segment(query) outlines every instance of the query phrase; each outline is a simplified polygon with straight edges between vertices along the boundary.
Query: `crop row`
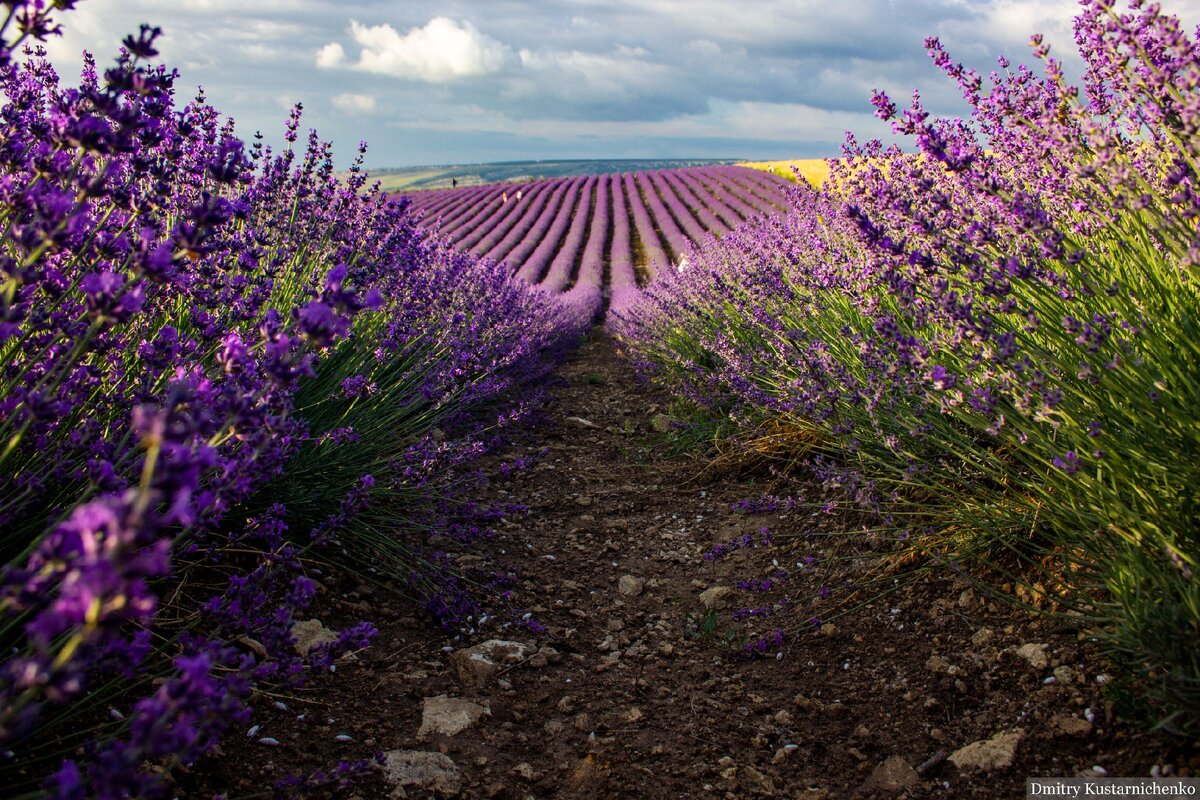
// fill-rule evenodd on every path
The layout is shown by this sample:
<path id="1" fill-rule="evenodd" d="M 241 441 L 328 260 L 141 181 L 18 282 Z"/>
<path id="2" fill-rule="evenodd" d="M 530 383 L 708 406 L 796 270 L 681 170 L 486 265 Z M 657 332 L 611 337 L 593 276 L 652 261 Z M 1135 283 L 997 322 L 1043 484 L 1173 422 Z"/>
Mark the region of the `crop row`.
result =
<path id="1" fill-rule="evenodd" d="M 906 109 L 877 92 L 875 110 L 912 149 L 849 140 L 821 188 L 797 187 L 787 216 L 754 222 L 692 251 L 690 267 L 648 287 L 609 323 L 644 372 L 675 393 L 694 419 L 715 427 L 748 420 L 798 444 L 785 460 L 804 465 L 792 496 L 762 498 L 763 507 L 807 508 L 816 516 L 851 509 L 867 518 L 871 548 L 894 548 L 881 563 L 948 567 L 958 579 L 1058 612 L 1104 648 L 1114 678 L 1104 691 L 1120 713 L 1193 738 L 1200 727 L 1200 397 L 1200 108 L 1196 92 L 1200 47 L 1156 4 L 1132 3 L 1130 14 L 1117 14 L 1108 2 L 1085 2 L 1074 25 L 1086 76 L 1081 89 L 1066 85 L 1058 62 L 1047 58 L 1043 76 L 1022 65 L 988 77 L 955 63 L 935 38 L 926 41 L 932 58 L 961 90 L 972 113 L 959 119 L 934 119 L 915 97 Z M 781 573 L 773 595 L 755 590 L 751 607 L 732 614 L 762 628 L 747 638 L 750 652 L 763 655 L 787 634 L 820 629 L 826 589 L 806 598 Z M 858 580 L 851 591 L 867 597 L 900 581 L 891 569 Z M 698 213 L 681 227 L 714 221 Z M 803 496 L 819 481 L 823 494 Z"/>
<path id="2" fill-rule="evenodd" d="M 681 266 L 689 247 L 725 234 L 758 216 L 781 214 L 786 207 L 786 181 L 759 171 L 733 166 L 706 167 L 553 179 L 524 183 L 419 192 L 409 196 L 414 206 L 424 213 L 425 225 L 438 228 L 456 249 L 503 263 L 521 279 L 556 293 L 569 292 L 593 312 L 608 298 L 621 302 L 636 294 L 636 289 Z"/>
<path id="3" fill-rule="evenodd" d="M 71 798 L 162 797 L 165 787 L 234 730 L 246 731 L 256 703 L 334 669 L 337 657 L 367 645 L 375 633 L 370 620 L 354 621 L 312 649 L 297 650 L 295 623 L 323 612 L 311 576 L 322 561 L 404 590 L 446 628 L 471 625 L 486 610 L 497 617 L 501 582 L 484 566 L 465 573 L 425 546 L 430 533 L 446 532 L 465 545 L 484 535 L 497 512 L 470 501 L 477 480 L 466 466 L 536 408 L 545 376 L 575 337 L 574 323 L 558 302 L 516 281 L 498 265 L 450 248 L 418 227 L 406 204 L 367 188 L 359 157 L 345 180 L 334 173 L 331 149 L 313 134 L 298 146 L 299 106 L 286 125 L 284 150 L 242 145 L 229 122 L 201 98 L 177 107 L 172 69 L 144 66 L 156 53 L 157 28 L 125 39 L 125 57 L 100 80 L 94 63 L 86 63 L 79 88 L 63 87 L 49 62 L 15 45 L 56 30 L 51 17 L 72 4 L 11 0 L 0 33 L 0 333 L 0 736 L 0 785 L 4 796 Z M 336 783 L 368 766 L 361 759 L 295 779 L 315 785 Z M 286 779 L 275 796 L 297 795 Z"/>

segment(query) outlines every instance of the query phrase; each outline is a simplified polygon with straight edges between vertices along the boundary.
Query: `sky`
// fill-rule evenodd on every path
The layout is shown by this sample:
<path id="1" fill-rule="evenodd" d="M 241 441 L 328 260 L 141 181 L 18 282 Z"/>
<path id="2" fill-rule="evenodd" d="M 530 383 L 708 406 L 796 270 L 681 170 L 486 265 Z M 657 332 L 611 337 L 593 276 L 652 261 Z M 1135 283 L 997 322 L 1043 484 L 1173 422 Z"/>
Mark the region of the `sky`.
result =
<path id="1" fill-rule="evenodd" d="M 291 106 L 304 103 L 303 127 L 334 143 L 339 167 L 350 163 L 360 140 L 369 143 L 366 164 L 373 168 L 565 158 L 798 158 L 836 156 L 848 129 L 861 139 L 888 138 L 888 127 L 874 118 L 869 102 L 873 89 L 887 90 L 900 105 L 918 88 L 929 111 L 949 116 L 965 112 L 953 85 L 932 66 L 922 42 L 936 34 L 955 59 L 987 73 L 1001 54 L 1028 64 L 1030 33 L 1042 33 L 1069 68 L 1075 59 L 1071 28 L 1075 0 L 452 0 L 85 0 L 61 18 L 65 34 L 49 43 L 50 56 L 64 80 L 78 76 L 81 50 L 89 50 L 102 66 L 114 59 L 123 37 L 144 22 L 163 28 L 159 60 L 180 70 L 179 97 L 186 101 L 200 85 L 215 108 L 234 118 L 242 139 L 261 131 L 277 147 Z M 1180 16 L 1190 31 L 1200 20 L 1200 0 L 1164 0 L 1164 9 Z"/>

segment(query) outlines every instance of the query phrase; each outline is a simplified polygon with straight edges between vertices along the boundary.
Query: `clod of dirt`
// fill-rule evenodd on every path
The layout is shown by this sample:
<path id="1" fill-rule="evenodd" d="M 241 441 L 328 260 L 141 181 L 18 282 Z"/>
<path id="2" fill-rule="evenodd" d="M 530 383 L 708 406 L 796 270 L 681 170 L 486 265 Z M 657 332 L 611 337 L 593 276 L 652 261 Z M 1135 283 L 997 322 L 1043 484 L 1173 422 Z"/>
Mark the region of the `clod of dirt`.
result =
<path id="1" fill-rule="evenodd" d="M 862 786 L 863 792 L 897 792 L 911 788 L 919 782 L 919 775 L 903 757 L 893 755 L 877 765 Z"/>
<path id="2" fill-rule="evenodd" d="M 634 597 L 640 595 L 644 587 L 644 580 L 640 578 L 630 575 L 622 575 L 618 581 L 618 591 L 622 596 Z"/>
<path id="3" fill-rule="evenodd" d="M 1065 714 L 1058 714 L 1053 717 L 1050 724 L 1053 731 L 1059 734 L 1067 736 L 1085 736 L 1091 733 L 1093 728 L 1092 723 L 1085 719 Z"/>
<path id="4" fill-rule="evenodd" d="M 700 601 L 705 608 L 709 610 L 718 610 L 726 607 L 734 591 L 731 587 L 725 586 L 714 586 L 699 594 Z"/>
<path id="5" fill-rule="evenodd" d="M 754 767 L 748 766 L 742 772 L 742 785 L 753 794 L 768 797 L 772 797 L 776 796 L 776 788 L 772 779 Z"/>
<path id="6" fill-rule="evenodd" d="M 1047 645 L 1039 643 L 1027 643 L 1022 645 L 1015 650 L 1015 654 L 1026 661 L 1035 669 L 1044 669 L 1049 665 L 1049 660 L 1046 653 Z"/>
<path id="7" fill-rule="evenodd" d="M 1018 728 L 1002 732 L 986 740 L 975 741 L 951 753 L 948 760 L 960 770 L 968 772 L 988 772 L 1007 768 L 1012 765 L 1018 747 L 1025 735 L 1025 729 Z"/>
<path id="8" fill-rule="evenodd" d="M 455 762 L 446 755 L 434 752 L 393 750 L 384 754 L 383 770 L 385 778 L 393 788 L 392 798 L 404 798 L 408 796 L 404 787 L 410 786 L 431 791 L 442 796 L 453 797 L 461 793 L 462 783 L 461 774 Z"/>
<path id="9" fill-rule="evenodd" d="M 439 734 L 447 736 L 453 736 L 475 725 L 485 714 L 490 715 L 490 709 L 482 705 L 458 698 L 450 698 L 446 694 L 424 699 L 421 726 L 417 734 L 418 740 L 425 740 L 432 734 Z"/>

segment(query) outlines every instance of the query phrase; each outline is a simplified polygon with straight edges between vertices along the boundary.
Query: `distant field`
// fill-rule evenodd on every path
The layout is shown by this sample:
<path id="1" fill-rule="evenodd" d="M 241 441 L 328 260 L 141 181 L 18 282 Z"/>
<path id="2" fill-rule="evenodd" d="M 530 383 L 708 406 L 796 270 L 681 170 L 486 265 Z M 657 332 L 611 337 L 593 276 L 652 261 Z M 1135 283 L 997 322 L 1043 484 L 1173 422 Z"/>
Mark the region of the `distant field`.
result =
<path id="1" fill-rule="evenodd" d="M 729 232 L 749 218 L 785 213 L 787 183 L 779 176 L 736 166 L 712 165 L 679 169 L 648 169 L 631 172 L 566 176 L 526 182 L 415 192 L 410 196 L 424 223 L 439 230 L 455 248 L 507 264 L 518 278 L 554 293 L 571 292 L 580 304 L 590 302 L 598 313 L 605 297 L 617 305 L 634 295 L 639 287 L 681 266 L 690 244 Z"/>
<path id="2" fill-rule="evenodd" d="M 828 177 L 830 171 L 826 159 L 802 159 L 798 160 L 768 161 L 764 162 L 743 162 L 738 165 L 768 172 L 794 182 L 796 178 L 793 167 L 807 180 L 814 185 L 821 185 Z"/>
<path id="3" fill-rule="evenodd" d="M 449 165 L 370 169 L 371 178 L 380 182 L 385 192 L 403 192 L 476 186 L 501 183 L 518 183 L 573 176 L 629 173 L 652 170 L 675 169 L 736 164 L 740 159 L 575 159 L 502 162 L 485 164 Z"/>

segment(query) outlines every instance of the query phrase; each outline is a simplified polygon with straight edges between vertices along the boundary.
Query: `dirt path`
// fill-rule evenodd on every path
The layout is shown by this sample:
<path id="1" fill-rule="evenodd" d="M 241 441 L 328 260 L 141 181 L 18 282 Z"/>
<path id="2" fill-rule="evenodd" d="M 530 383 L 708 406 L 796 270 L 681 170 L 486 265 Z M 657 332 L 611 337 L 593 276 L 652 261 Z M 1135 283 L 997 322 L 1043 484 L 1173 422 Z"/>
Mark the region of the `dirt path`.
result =
<path id="1" fill-rule="evenodd" d="M 195 790 L 225 788 L 233 796 L 249 793 L 282 776 L 388 751 L 393 784 L 378 775 L 351 791 L 362 798 L 408 795 L 517 798 L 570 797 L 1022 797 L 1027 775 L 1148 774 L 1155 765 L 1195 771 L 1200 761 L 1161 738 L 1134 736 L 1114 724 L 1099 691 L 1103 665 L 1067 626 L 1028 618 L 950 580 L 924 578 L 829 624 L 809 620 L 835 614 L 834 598 L 819 600 L 822 588 L 840 589 L 878 561 L 870 536 L 825 536 L 854 525 L 853 519 L 803 510 L 747 516 L 730 507 L 765 491 L 750 478 L 698 477 L 699 461 L 666 455 L 652 424 L 661 400 L 639 387 L 606 338 L 596 338 L 563 371 L 550 422 L 520 448 L 547 453 L 534 469 L 490 486 L 492 498 L 529 504 L 530 514 L 500 524 L 490 549 L 522 571 L 513 599 L 546 628 L 540 634 L 521 627 L 491 628 L 450 641 L 413 616 L 410 606 L 350 579 L 332 580 L 317 612 L 325 621 L 364 615 L 380 623 L 378 644 L 331 678 L 255 714 L 256 737 L 270 736 L 280 744 L 265 747 L 250 736 L 197 769 Z M 775 616 L 734 623 L 733 609 L 774 605 Z M 710 561 L 704 553 L 746 535 L 752 545 Z M 765 593 L 736 588 L 738 580 L 772 580 Z M 775 625 L 793 630 L 779 646 L 770 637 Z M 747 657 L 741 636 L 755 649 L 763 634 L 762 657 Z M 481 645 L 490 638 L 517 642 L 521 647 Z"/>

